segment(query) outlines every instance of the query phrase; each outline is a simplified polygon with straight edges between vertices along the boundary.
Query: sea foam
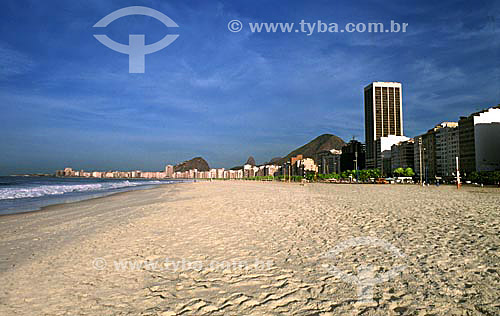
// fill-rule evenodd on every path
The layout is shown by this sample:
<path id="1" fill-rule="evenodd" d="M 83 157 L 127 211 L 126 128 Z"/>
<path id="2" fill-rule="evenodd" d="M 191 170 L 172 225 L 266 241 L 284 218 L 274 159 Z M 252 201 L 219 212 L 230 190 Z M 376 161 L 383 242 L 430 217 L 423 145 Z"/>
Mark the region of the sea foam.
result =
<path id="1" fill-rule="evenodd" d="M 0 200 L 24 198 L 31 198 L 52 195 L 60 195 L 72 192 L 79 192 L 102 191 L 130 187 L 168 183 L 164 181 L 133 181 L 124 180 L 126 181 L 82 184 L 72 184 L 50 185 L 41 185 L 34 187 L 20 187 L 0 188 Z"/>

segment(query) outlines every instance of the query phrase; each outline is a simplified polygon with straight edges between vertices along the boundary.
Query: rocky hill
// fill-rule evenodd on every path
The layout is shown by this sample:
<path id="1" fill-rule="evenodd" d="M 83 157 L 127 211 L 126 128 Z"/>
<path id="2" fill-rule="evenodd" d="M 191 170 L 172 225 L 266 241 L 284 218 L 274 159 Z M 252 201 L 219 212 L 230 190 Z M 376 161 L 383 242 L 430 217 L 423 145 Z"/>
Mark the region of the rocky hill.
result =
<path id="1" fill-rule="evenodd" d="M 246 164 L 253 166 L 257 165 L 256 164 L 256 162 L 253 156 L 250 156 L 247 160 Z"/>
<path id="2" fill-rule="evenodd" d="M 207 171 L 211 170 L 207 162 L 201 157 L 196 157 L 192 159 L 181 163 L 174 166 L 174 170 L 175 172 L 179 171 L 181 172 L 186 171 L 192 169 L 196 169 L 199 171 Z"/>
<path id="3" fill-rule="evenodd" d="M 279 162 L 284 158 L 280 157 L 277 157 L 273 158 L 267 163 L 265 164 L 279 164 Z"/>
<path id="4" fill-rule="evenodd" d="M 285 157 L 280 159 L 278 163 L 283 163 L 288 160 L 292 157 L 302 154 L 306 158 L 314 158 L 317 153 L 322 151 L 334 149 L 340 150 L 345 143 L 342 139 L 337 136 L 330 134 L 324 134 L 317 137 L 310 142 L 296 149 L 291 152 Z"/>

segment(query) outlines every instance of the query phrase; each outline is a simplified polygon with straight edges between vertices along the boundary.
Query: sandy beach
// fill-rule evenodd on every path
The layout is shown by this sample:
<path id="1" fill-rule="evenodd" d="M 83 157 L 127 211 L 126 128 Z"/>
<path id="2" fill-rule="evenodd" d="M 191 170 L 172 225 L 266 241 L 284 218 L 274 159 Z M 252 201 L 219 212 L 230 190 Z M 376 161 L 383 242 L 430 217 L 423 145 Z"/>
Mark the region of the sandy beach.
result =
<path id="1" fill-rule="evenodd" d="M 498 315 L 500 311 L 499 247 L 500 243 L 500 188 L 421 187 L 412 185 L 378 185 L 292 184 L 272 182 L 215 181 L 210 182 L 168 185 L 149 190 L 129 192 L 92 200 L 50 207 L 38 212 L 0 217 L 0 315 L 337 315 Z"/>

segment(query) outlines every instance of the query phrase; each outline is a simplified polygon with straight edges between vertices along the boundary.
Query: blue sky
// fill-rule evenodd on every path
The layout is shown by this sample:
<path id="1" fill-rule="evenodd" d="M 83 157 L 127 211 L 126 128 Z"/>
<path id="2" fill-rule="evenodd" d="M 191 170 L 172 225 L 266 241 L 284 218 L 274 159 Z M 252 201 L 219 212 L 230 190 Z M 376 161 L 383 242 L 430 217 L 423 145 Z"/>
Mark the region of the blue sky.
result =
<path id="1" fill-rule="evenodd" d="M 230 167 L 240 164 L 253 154 L 258 163 L 283 155 L 323 133 L 335 134 L 347 140 L 353 136 L 364 140 L 363 87 L 373 81 L 400 81 L 403 85 L 405 135 L 412 137 L 442 121 L 457 120 L 459 116 L 500 103 L 500 6 L 498 1 L 158 1 L 38 1 L 4 0 L 0 17 L 0 174 L 50 172 L 68 166 L 86 169 L 126 169 L 160 170 L 168 163 L 175 163 L 201 155 L 214 167 Z M 98 42 L 92 35 L 99 33 L 92 26 L 103 17 L 115 10 L 132 5 L 147 6 L 164 13 L 179 25 L 178 29 L 168 28 L 153 18 L 141 16 L 124 17 L 113 22 L 102 32 L 117 42 L 128 43 L 128 34 L 146 34 L 146 43 L 154 43 L 170 32 L 181 36 L 164 50 L 146 56 L 146 73 L 128 74 L 128 56 L 112 51 Z M 407 33 L 315 33 L 310 36 L 300 33 L 250 33 L 248 22 L 299 22 L 303 19 L 308 22 L 359 23 L 396 21 L 409 24 Z M 238 33 L 228 32 L 227 23 L 233 19 L 240 19 L 245 27 Z"/>

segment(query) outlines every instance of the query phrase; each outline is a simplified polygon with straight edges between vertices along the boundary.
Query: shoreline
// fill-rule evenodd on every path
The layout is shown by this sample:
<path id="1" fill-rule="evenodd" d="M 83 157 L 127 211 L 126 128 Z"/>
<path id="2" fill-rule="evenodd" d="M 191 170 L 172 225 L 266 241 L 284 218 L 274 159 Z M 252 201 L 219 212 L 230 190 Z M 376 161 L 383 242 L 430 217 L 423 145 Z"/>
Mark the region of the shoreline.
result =
<path id="1" fill-rule="evenodd" d="M 151 185 L 147 184 L 140 186 L 133 186 L 115 189 L 118 191 L 100 191 L 90 192 L 86 194 L 81 194 L 81 196 L 74 196 L 72 201 L 71 197 L 66 197 L 67 201 L 55 201 L 55 203 L 41 206 L 36 209 L 28 210 L 16 210 L 11 213 L 0 213 L 0 217 L 24 214 L 43 211 L 48 208 L 53 206 L 64 205 L 68 204 L 81 202 L 89 200 L 97 199 L 115 195 L 129 192 L 145 190 L 154 189 L 160 186 L 169 185 L 174 185 L 184 183 L 191 183 L 189 182 L 179 181 L 178 183 L 152 184 Z M 52 198 L 56 200 L 59 199 L 64 200 L 64 194 L 51 196 L 52 195 L 43 196 L 43 198 Z M 9 201 L 14 201 L 17 199 L 13 199 Z M 9 212 L 12 210 L 8 210 Z"/>
<path id="2" fill-rule="evenodd" d="M 200 181 L 196 182 L 192 181 L 187 181 L 185 182 L 162 184 L 155 184 L 150 187 L 144 188 L 135 188 L 130 190 L 118 192 L 114 192 L 107 194 L 94 197 L 85 198 L 80 200 L 57 203 L 43 206 L 38 209 L 34 210 L 19 211 L 14 213 L 0 214 L 0 219 L 12 216 L 17 216 L 48 211 L 51 209 L 57 209 L 57 208 L 84 202 L 102 199 L 113 196 L 117 196 L 138 191 L 144 191 L 157 189 L 163 186 L 168 186 L 193 183 L 199 183 L 210 182 L 212 181 Z M 441 187 L 448 188 L 456 188 L 456 184 L 446 184 L 423 186 L 414 183 L 410 184 L 409 183 L 387 184 L 361 183 L 340 183 L 318 182 L 314 182 L 312 183 L 305 183 L 305 185 L 309 185 L 313 184 L 318 185 L 358 185 L 387 187 L 398 186 L 402 186 L 430 188 L 437 188 Z M 304 183 L 297 182 L 277 181 L 263 181 L 239 179 L 213 179 L 212 182 L 234 183 L 278 183 L 287 185 L 292 184 L 304 186 Z M 486 190 L 495 189 L 500 189 L 500 187 L 493 185 L 486 185 L 482 186 L 471 184 L 462 184 L 461 188 L 456 190 L 461 190 L 476 191 L 471 189 L 482 189 Z"/>
<path id="3" fill-rule="evenodd" d="M 152 190 L 159 189 L 164 186 L 176 186 L 186 184 L 188 184 L 188 181 L 183 183 L 158 184 L 154 185 L 154 187 L 144 188 L 143 189 L 139 188 L 132 190 L 120 192 L 114 192 L 110 194 L 77 201 L 71 202 L 54 204 L 42 207 L 40 210 L 32 211 L 30 213 L 36 212 L 47 211 L 64 208 L 69 205 L 73 204 L 77 205 L 79 203 L 88 202 L 86 201 L 92 202 L 96 202 L 99 200 L 104 199 L 110 197 L 118 197 L 118 196 L 130 194 L 135 192 Z M 5 214 L 5 216 L 12 215 L 18 215 L 16 214 Z M 25 214 L 24 212 L 20 214 Z"/>
<path id="4" fill-rule="evenodd" d="M 0 274 L 11 268 L 5 267 L 12 263 L 16 266 L 25 262 L 33 255 L 38 254 L 43 256 L 46 250 L 54 251 L 60 245 L 77 241 L 85 238 L 114 225 L 114 219 L 103 222 L 88 222 L 87 220 L 93 217 L 108 217 L 108 213 L 116 212 L 116 210 L 127 209 L 127 201 L 141 201 L 140 203 L 146 205 L 150 203 L 146 197 L 154 197 L 165 192 L 178 192 L 180 187 L 188 187 L 187 183 L 162 184 L 152 188 L 120 192 L 116 192 L 112 194 L 74 202 L 55 204 L 43 207 L 39 210 L 20 213 L 5 214 L 0 217 Z M 136 212 L 132 210 L 128 212 L 124 211 L 117 214 L 116 221 L 127 220 L 125 216 L 133 218 L 145 215 L 141 212 Z M 40 247 L 41 234 L 47 231 L 54 231 L 48 237 L 49 241 Z M 20 252 L 12 252 L 12 249 L 20 249 Z"/>

